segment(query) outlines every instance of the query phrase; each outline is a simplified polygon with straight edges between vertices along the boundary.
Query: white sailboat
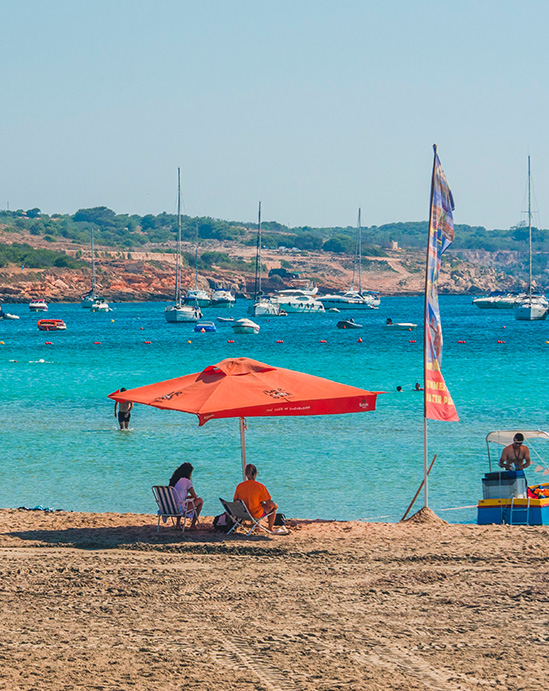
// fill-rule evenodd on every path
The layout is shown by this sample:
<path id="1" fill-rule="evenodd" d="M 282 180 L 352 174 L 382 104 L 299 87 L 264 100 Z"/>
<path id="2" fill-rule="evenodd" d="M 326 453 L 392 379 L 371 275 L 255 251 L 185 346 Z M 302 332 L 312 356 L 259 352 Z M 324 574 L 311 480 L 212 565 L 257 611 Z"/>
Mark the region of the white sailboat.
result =
<path id="1" fill-rule="evenodd" d="M 362 249 L 361 226 L 361 209 L 359 208 L 358 212 L 357 235 L 357 241 L 353 271 L 352 287 L 345 292 L 340 292 L 332 294 L 328 294 L 319 298 L 326 309 L 336 308 L 340 310 L 369 310 L 378 308 L 380 302 L 379 295 L 370 291 L 363 293 L 361 282 L 361 253 Z M 355 288 L 355 277 L 358 277 L 358 289 Z"/>
<path id="2" fill-rule="evenodd" d="M 531 195 L 531 181 L 530 156 L 528 156 L 528 219 L 529 241 L 529 272 L 528 295 L 524 298 L 516 302 L 514 310 L 515 312 L 515 320 L 532 321 L 545 319 L 549 308 L 549 303 L 543 295 L 535 295 L 532 291 L 532 250 Z"/>
<path id="3" fill-rule="evenodd" d="M 165 318 L 168 323 L 196 322 L 203 317 L 199 307 L 183 304 L 181 296 L 181 214 L 180 191 L 180 168 L 178 168 L 178 234 L 176 260 L 176 272 L 175 295 L 174 303 L 165 308 Z"/>
<path id="4" fill-rule="evenodd" d="M 261 200 L 258 206 L 258 230 L 256 256 L 256 264 L 254 288 L 254 296 L 253 303 L 248 309 L 248 314 L 255 317 L 266 316 L 281 316 L 283 313 L 278 302 L 275 298 L 264 296 L 263 297 L 261 283 Z"/>
<path id="5" fill-rule="evenodd" d="M 198 288 L 198 248 L 199 240 L 198 223 L 196 229 L 195 256 L 195 282 L 194 289 L 188 289 L 185 296 L 183 299 L 184 303 L 198 308 L 203 307 L 209 307 L 211 304 L 211 297 L 206 291 Z"/>
<path id="6" fill-rule="evenodd" d="M 94 232 L 92 226 L 91 233 L 91 248 L 92 270 L 92 283 L 91 290 L 83 295 L 81 298 L 81 307 L 88 309 L 97 308 L 98 304 L 106 305 L 106 309 L 103 305 L 101 310 L 94 309 L 91 311 L 109 311 L 110 309 L 104 298 L 100 297 L 96 290 L 95 254 L 94 249 Z"/>

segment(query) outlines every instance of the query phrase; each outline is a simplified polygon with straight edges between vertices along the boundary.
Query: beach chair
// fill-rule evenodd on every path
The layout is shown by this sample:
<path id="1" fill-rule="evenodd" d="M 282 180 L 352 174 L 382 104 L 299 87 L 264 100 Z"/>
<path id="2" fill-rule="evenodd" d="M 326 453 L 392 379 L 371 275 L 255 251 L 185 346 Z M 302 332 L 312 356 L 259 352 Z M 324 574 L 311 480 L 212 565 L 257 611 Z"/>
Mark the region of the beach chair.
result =
<path id="1" fill-rule="evenodd" d="M 248 537 L 257 527 L 269 534 L 273 534 L 272 532 L 260 524 L 260 520 L 271 515 L 272 512 L 264 515 L 257 519 L 251 516 L 246 505 L 242 500 L 238 500 L 231 502 L 219 498 L 224 510 L 233 521 L 234 523 L 233 527 L 228 531 L 227 535 L 234 531 L 238 527 L 242 527 L 245 531 L 248 528 L 242 524 L 245 522 L 251 522 L 252 526 L 247 533 Z"/>
<path id="2" fill-rule="evenodd" d="M 174 519 L 180 518 L 183 532 L 185 529 L 187 518 L 193 519 L 196 514 L 196 508 L 193 499 L 186 499 L 182 504 L 172 486 L 153 486 L 152 491 L 158 506 L 158 519 L 157 532 L 160 532 L 160 521 L 166 522 L 168 518 L 172 518 L 172 524 L 176 524 Z"/>

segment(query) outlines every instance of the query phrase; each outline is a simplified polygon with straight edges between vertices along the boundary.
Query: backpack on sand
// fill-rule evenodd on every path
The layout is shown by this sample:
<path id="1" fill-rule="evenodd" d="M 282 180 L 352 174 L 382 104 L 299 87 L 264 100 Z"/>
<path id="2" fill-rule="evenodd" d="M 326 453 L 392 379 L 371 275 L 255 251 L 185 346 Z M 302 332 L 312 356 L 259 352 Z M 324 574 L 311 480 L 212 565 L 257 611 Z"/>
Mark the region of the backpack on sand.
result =
<path id="1" fill-rule="evenodd" d="M 228 533 L 235 524 L 231 517 L 227 513 L 223 513 L 214 517 L 213 522 L 213 527 L 214 531 Z"/>

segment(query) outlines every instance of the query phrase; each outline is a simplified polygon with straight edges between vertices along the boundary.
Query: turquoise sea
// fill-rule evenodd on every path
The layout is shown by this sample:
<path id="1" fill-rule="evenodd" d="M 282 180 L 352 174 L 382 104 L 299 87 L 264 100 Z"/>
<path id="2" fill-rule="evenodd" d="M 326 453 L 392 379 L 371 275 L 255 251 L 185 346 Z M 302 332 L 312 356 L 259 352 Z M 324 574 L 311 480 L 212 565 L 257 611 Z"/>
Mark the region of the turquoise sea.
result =
<path id="1" fill-rule="evenodd" d="M 234 335 L 230 326 L 217 324 L 217 333 L 195 333 L 191 324 L 166 324 L 163 303 L 113 304 L 114 312 L 96 315 L 73 304 L 51 304 L 47 315 L 29 313 L 27 305 L 2 305 L 5 311 L 20 315 L 20 321 L 0 321 L 0 394 L 1 426 L 0 507 L 41 506 L 79 511 L 156 512 L 151 485 L 167 483 L 174 468 L 186 460 L 195 465 L 194 486 L 205 501 L 205 515 L 221 513 L 218 497 L 230 498 L 241 477 L 238 420 L 212 420 L 200 429 L 195 416 L 135 405 L 129 433 L 120 432 L 108 394 L 123 386 L 131 388 L 197 371 L 228 357 L 247 356 L 263 362 L 315 374 L 371 390 L 382 390 L 375 413 L 295 418 L 249 418 L 246 456 L 259 467 L 259 480 L 265 483 L 285 514 L 296 517 L 399 521 L 423 477 L 423 397 L 413 390 L 415 382 L 422 382 L 422 297 L 383 297 L 379 311 L 351 315 L 365 327 L 359 331 L 340 331 L 335 326 L 342 314 L 296 315 L 262 321 L 259 335 Z M 488 469 L 485 436 L 491 430 L 517 427 L 546 429 L 546 369 L 549 350 L 549 322 L 515 322 L 512 311 L 482 311 L 472 305 L 470 297 L 441 296 L 440 301 L 444 341 L 442 369 L 462 421 L 458 423 L 429 422 L 429 457 L 438 454 L 429 482 L 429 506 L 450 522 L 475 522 L 476 509 L 446 510 L 475 505 L 481 491 L 481 475 Z M 248 303 L 240 300 L 233 310 L 205 310 L 205 319 L 245 316 Z M 35 322 L 43 316 L 65 320 L 66 332 L 39 332 Z M 418 323 L 416 332 L 386 332 L 382 327 L 387 318 Z"/>

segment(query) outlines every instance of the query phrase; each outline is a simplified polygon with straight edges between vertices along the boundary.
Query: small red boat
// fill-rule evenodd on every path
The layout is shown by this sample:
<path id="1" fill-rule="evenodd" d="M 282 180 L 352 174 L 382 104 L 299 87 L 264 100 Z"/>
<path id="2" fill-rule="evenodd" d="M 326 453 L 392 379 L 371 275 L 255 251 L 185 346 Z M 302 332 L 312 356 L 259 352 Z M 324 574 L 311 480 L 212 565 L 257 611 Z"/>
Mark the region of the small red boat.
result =
<path id="1" fill-rule="evenodd" d="M 42 331 L 51 331 L 66 330 L 66 325 L 63 320 L 59 319 L 43 319 L 37 321 L 38 329 Z"/>

